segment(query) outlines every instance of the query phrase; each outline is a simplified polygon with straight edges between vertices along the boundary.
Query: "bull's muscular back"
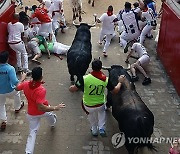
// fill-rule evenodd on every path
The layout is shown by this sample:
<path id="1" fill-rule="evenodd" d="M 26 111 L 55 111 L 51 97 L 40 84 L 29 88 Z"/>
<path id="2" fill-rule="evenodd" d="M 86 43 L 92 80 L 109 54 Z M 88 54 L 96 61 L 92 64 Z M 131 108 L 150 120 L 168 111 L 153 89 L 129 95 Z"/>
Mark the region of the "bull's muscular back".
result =
<path id="1" fill-rule="evenodd" d="M 86 43 L 84 42 L 88 43 L 91 42 L 91 35 L 90 31 L 88 27 L 88 25 L 81 25 L 77 30 L 74 41 L 73 42 L 76 40 L 82 41 L 82 43 Z"/>
<path id="2" fill-rule="evenodd" d="M 123 67 L 119 66 L 112 66 L 110 72 L 109 71 L 110 76 L 109 80 L 111 81 L 113 85 L 116 85 L 118 81 L 118 76 L 122 75 L 126 75 L 126 78 L 118 94 L 114 95 L 112 95 L 111 100 L 110 99 L 112 106 L 112 113 L 114 117 L 118 122 L 120 131 L 124 132 L 126 138 L 131 137 L 149 137 L 152 135 L 153 131 L 154 121 L 154 117 L 152 113 L 145 104 L 142 100 L 139 95 L 136 91 L 134 84 L 130 82 L 131 80 L 130 76 L 129 75 Z M 133 143 L 131 144 L 128 142 L 126 142 L 125 145 L 129 153 L 133 151 L 137 145 Z M 148 146 L 144 144 L 139 146 Z"/>
<path id="3" fill-rule="evenodd" d="M 86 72 L 88 68 L 92 58 L 92 54 L 91 52 L 92 48 L 91 39 L 90 26 L 84 23 L 82 23 L 78 28 L 71 46 L 67 54 L 67 60 L 68 68 L 70 75 L 83 76 Z"/>

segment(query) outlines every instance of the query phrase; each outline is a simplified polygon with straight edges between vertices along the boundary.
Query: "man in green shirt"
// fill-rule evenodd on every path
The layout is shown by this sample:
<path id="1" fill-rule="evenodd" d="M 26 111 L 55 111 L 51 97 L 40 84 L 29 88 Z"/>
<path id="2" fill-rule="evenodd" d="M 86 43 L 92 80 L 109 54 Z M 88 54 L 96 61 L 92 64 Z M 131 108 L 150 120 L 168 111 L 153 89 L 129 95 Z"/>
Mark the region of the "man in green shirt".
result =
<path id="1" fill-rule="evenodd" d="M 74 85 L 70 86 L 69 90 L 71 91 L 69 92 L 74 92 L 78 90 L 79 89 L 83 89 L 84 93 L 83 94 L 83 100 L 82 107 L 88 115 L 88 119 L 90 123 L 91 127 L 91 131 L 93 136 L 98 136 L 98 131 L 99 129 L 99 134 L 103 137 L 107 136 L 106 135 L 105 128 L 106 117 L 105 108 L 106 99 L 105 92 L 105 88 L 106 88 L 114 94 L 118 93 L 121 87 L 122 82 L 124 82 L 124 75 L 119 76 L 119 81 L 117 85 L 114 87 L 103 72 L 101 70 L 102 66 L 102 62 L 98 59 L 94 59 L 92 63 L 92 67 L 93 71 L 89 74 L 82 77 L 84 78 Z"/>
<path id="2" fill-rule="evenodd" d="M 32 60 L 32 62 L 34 62 L 40 65 L 41 63 L 41 62 L 37 60 L 41 57 L 41 50 L 39 49 L 39 45 L 43 44 L 45 48 L 46 52 L 47 50 L 48 55 L 48 59 L 50 59 L 50 51 L 49 51 L 46 39 L 42 36 L 41 35 L 37 35 L 37 36 L 33 38 L 29 41 L 28 46 L 31 51 L 33 51 L 34 55 L 35 55 Z"/>

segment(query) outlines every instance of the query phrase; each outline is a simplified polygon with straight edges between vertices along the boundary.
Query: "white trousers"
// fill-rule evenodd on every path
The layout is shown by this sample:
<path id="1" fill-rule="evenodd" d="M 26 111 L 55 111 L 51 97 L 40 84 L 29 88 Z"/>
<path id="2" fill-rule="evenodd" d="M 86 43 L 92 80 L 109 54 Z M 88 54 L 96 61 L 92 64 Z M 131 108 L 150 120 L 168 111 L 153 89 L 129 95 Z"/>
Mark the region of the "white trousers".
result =
<path id="1" fill-rule="evenodd" d="M 63 44 L 58 42 L 54 42 L 53 53 L 60 54 L 67 54 L 68 50 L 69 50 L 70 46 L 66 45 Z"/>
<path id="2" fill-rule="evenodd" d="M 20 91 L 13 90 L 12 92 L 4 94 L 0 94 L 0 120 L 7 122 L 5 121 L 7 121 L 7 117 L 5 105 L 6 100 L 7 96 L 8 98 L 12 98 L 13 96 L 14 100 L 14 106 L 15 110 L 18 110 L 21 106 L 21 104 Z"/>
<path id="3" fill-rule="evenodd" d="M 37 35 L 39 30 L 39 25 L 35 24 L 32 29 L 31 27 L 29 31 L 28 37 L 31 39 Z"/>
<path id="4" fill-rule="evenodd" d="M 140 31 L 138 30 L 136 30 L 135 33 L 131 34 L 133 33 L 126 33 L 126 31 L 123 31 L 121 35 L 120 36 L 120 42 L 123 48 L 125 48 L 128 42 L 132 41 L 133 40 L 138 38 L 140 34 Z"/>
<path id="5" fill-rule="evenodd" d="M 64 25 L 65 27 L 66 25 L 65 20 L 64 13 L 60 14 L 62 13 L 55 12 L 55 14 L 52 18 L 52 28 L 54 32 L 57 28 L 61 27 L 60 26 L 60 19 L 61 21 Z"/>
<path id="6" fill-rule="evenodd" d="M 151 31 L 154 27 L 155 26 L 147 25 L 146 25 L 142 30 L 140 37 L 140 43 L 143 44 L 145 39 L 146 34 L 150 33 Z"/>
<path id="7" fill-rule="evenodd" d="M 17 62 L 17 66 L 24 69 L 28 69 L 28 58 L 27 53 L 24 42 L 22 40 L 20 43 L 16 44 L 9 44 L 9 45 L 16 53 Z"/>
<path id="8" fill-rule="evenodd" d="M 43 34 L 48 34 L 48 35 L 53 33 L 52 28 L 52 22 L 47 22 L 49 23 L 42 23 L 39 28 L 38 35 L 43 35 L 41 36 L 48 37 Z"/>
<path id="9" fill-rule="evenodd" d="M 106 38 L 105 42 L 106 40 L 104 47 L 103 52 L 107 52 L 107 50 L 109 46 L 112 39 L 113 38 L 114 38 L 116 34 L 115 35 L 115 31 L 113 34 L 106 34 L 101 31 L 99 41 L 102 42 L 104 37 L 106 37 Z"/>
<path id="10" fill-rule="evenodd" d="M 98 129 L 105 129 L 106 117 L 105 104 L 99 107 L 95 107 L 93 109 L 92 107 L 88 107 L 84 105 L 86 111 L 87 110 L 89 112 L 88 117 L 89 123 L 90 121 L 91 130 L 96 132 Z"/>
<path id="11" fill-rule="evenodd" d="M 45 112 L 44 114 L 40 115 L 34 116 L 27 114 L 27 119 L 29 122 L 29 132 L 30 130 L 28 137 L 26 147 L 26 151 L 25 149 L 26 154 L 33 154 L 34 150 L 35 143 L 37 131 L 39 130 L 40 124 L 40 120 L 42 117 L 46 117 L 47 120 L 50 126 L 54 126 L 56 122 L 56 118 L 55 117 L 56 115 L 52 112 Z"/>

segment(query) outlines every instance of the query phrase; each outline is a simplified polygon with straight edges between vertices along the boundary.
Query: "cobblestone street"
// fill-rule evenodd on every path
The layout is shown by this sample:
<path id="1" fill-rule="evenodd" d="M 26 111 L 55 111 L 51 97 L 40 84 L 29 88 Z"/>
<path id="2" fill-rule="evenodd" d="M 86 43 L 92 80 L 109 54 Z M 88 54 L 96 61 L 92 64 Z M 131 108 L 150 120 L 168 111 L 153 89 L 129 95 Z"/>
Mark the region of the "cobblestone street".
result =
<path id="1" fill-rule="evenodd" d="M 66 103 L 66 108 L 56 112 L 58 119 L 55 130 L 51 130 L 46 121 L 42 118 L 40 129 L 37 134 L 35 149 L 34 154 L 127 154 L 126 148 L 124 146 L 118 149 L 114 148 L 111 142 L 111 139 L 114 134 L 119 132 L 118 125 L 116 121 L 113 117 L 110 110 L 107 111 L 107 122 L 106 126 L 107 133 L 107 137 L 103 138 L 100 136 L 96 137 L 92 137 L 88 123 L 87 116 L 81 108 L 82 92 L 70 93 L 68 88 L 71 84 L 66 61 L 66 57 L 62 60 L 52 54 L 51 59 L 47 59 L 47 55 L 43 55 L 40 59 L 44 74 L 43 75 L 45 83 L 44 85 L 47 89 L 47 99 L 52 106 L 62 102 Z M 153 33 L 154 38 L 150 40 L 148 39 L 144 42 L 151 60 L 148 71 L 152 80 L 151 84 L 143 87 L 142 82 L 144 78 L 142 74 L 138 74 L 139 77 L 139 81 L 135 83 L 137 92 L 145 103 L 154 114 L 155 120 L 154 132 L 152 137 L 157 139 L 164 138 L 171 138 L 180 137 L 180 100 L 169 77 L 168 77 L 164 68 L 156 53 L 156 47 L 157 45 L 154 40 L 157 34 L 158 27 Z M 26 116 L 27 103 L 24 95 L 22 93 L 22 97 L 25 102 L 25 106 L 19 114 L 14 114 L 13 99 L 7 99 L 6 107 L 8 119 L 6 131 L 2 132 L 0 130 L 0 154 L 24 154 L 25 150 L 26 142 L 29 131 L 28 123 Z M 123 53 L 123 49 L 118 45 L 118 34 L 112 41 L 108 50 L 108 57 L 104 58 L 102 55 L 103 46 L 97 44 L 100 32 L 101 24 L 97 24 L 96 26 L 91 28 L 92 54 L 94 59 L 100 57 L 105 67 L 115 64 L 121 65 L 126 68 L 128 67 L 125 61 L 127 55 Z M 97 12 L 98 17 L 106 10 L 108 5 L 112 4 L 117 12 L 120 8 L 115 1 L 105 0 L 102 2 L 98 1 L 93 9 L 87 2 L 83 2 L 83 18 L 85 22 L 92 23 L 94 19 L 92 15 Z M 64 7 L 68 29 L 66 29 L 64 33 L 59 32 L 57 36 L 57 40 L 62 43 L 67 45 L 71 45 L 73 39 L 76 31 L 76 29 L 72 24 L 72 13 L 69 5 L 68 2 L 64 1 Z M 167 154 L 170 147 L 170 144 L 164 141 L 161 143 L 154 143 L 158 150 L 157 154 Z M 38 65 L 33 63 L 29 60 L 30 69 Z M 26 5 L 32 5 L 32 1 L 24 1 Z M 125 1 L 119 1 L 121 4 L 122 9 Z M 130 59 L 130 63 L 134 63 L 135 59 Z M 158 5 L 157 8 L 159 9 L 161 3 L 157 1 Z M 108 71 L 102 71 L 108 75 Z M 90 67 L 87 72 L 91 71 Z"/>
<path id="2" fill-rule="evenodd" d="M 70 83 L 65 56 L 63 60 L 61 60 L 53 55 L 50 60 L 44 55 L 41 59 L 44 72 L 45 87 L 47 88 L 47 98 L 52 105 L 62 102 L 66 103 L 66 107 L 63 111 L 56 112 L 58 116 L 58 122 L 55 130 L 51 131 L 46 122 L 47 121 L 42 120 L 40 129 L 37 135 L 35 150 L 35 154 L 80 154 L 120 154 L 118 153 L 127 154 L 125 147 L 117 149 L 113 148 L 111 141 L 112 134 L 119 132 L 117 123 L 112 116 L 110 111 L 107 111 L 107 131 L 108 137 L 104 138 L 100 137 L 95 138 L 91 136 L 87 119 L 87 117 L 82 110 L 80 105 L 83 92 L 71 93 L 68 90 Z M 154 41 L 150 40 L 147 40 L 145 45 L 148 46 L 148 52 L 151 57 L 151 61 L 149 69 L 149 72 L 152 79 L 152 84 L 148 86 L 142 86 L 143 75 L 142 77 L 139 73 L 140 81 L 136 83 L 136 88 L 142 99 L 154 114 L 155 118 L 155 125 L 153 137 L 180 137 L 180 123 L 179 118 L 180 114 L 179 103 L 179 98 L 170 80 L 167 76 L 161 63 L 157 58 Z M 0 132 L 0 154 L 23 154 L 24 152 L 28 131 L 28 126 L 26 118 L 26 105 L 21 112 L 17 115 L 14 114 L 13 103 L 12 99 L 8 99 L 6 106 L 8 115 L 8 122 L 6 132 Z M 108 58 L 101 58 L 104 66 L 109 66 L 113 64 L 119 64 L 127 67 L 124 62 L 126 57 L 121 47 L 117 46 L 118 37 L 116 37 L 110 46 L 108 54 L 109 54 Z M 99 25 L 91 29 L 92 34 L 93 54 L 93 58 L 102 57 L 102 47 L 98 46 L 97 44 L 99 32 Z M 76 28 L 70 25 L 69 28 L 65 35 L 60 39 L 61 42 L 67 44 L 71 44 Z M 170 145 L 165 143 L 159 144 L 154 144 L 158 149 L 158 154 L 164 154 L 168 152 Z M 33 68 L 35 64 L 30 63 L 30 67 Z M 70 40 L 68 36 L 72 36 Z M 134 62 L 132 58 L 130 62 Z"/>

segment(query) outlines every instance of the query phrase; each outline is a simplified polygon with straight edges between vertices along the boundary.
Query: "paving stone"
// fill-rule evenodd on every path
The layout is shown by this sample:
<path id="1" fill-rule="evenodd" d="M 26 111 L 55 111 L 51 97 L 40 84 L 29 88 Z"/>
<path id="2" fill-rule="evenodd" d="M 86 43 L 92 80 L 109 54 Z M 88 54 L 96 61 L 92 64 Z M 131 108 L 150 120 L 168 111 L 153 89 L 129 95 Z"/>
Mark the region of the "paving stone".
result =
<path id="1" fill-rule="evenodd" d="M 71 93 L 67 90 L 71 84 L 69 78 L 66 61 L 66 57 L 61 61 L 53 56 L 48 61 L 46 57 L 42 56 L 41 60 L 44 73 L 45 86 L 47 89 L 47 98 L 52 106 L 62 102 L 66 103 L 66 108 L 56 112 L 58 119 L 57 126 L 53 132 L 50 131 L 47 121 L 43 120 L 41 121 L 41 125 L 37 135 L 35 149 L 35 154 L 97 154 L 127 154 L 125 147 L 118 149 L 114 149 L 111 142 L 112 135 L 120 131 L 119 130 L 116 120 L 112 117 L 111 111 L 107 112 L 107 128 L 108 138 L 102 138 L 99 136 L 95 138 L 91 136 L 89 122 L 88 124 L 87 115 L 81 110 L 82 92 Z M 140 75 L 140 81 L 135 83 L 138 93 L 149 108 L 153 112 L 155 119 L 155 127 L 153 136 L 158 137 L 168 137 L 172 136 L 177 137 L 179 136 L 180 125 L 179 121 L 180 111 L 179 107 L 180 107 L 179 97 L 176 92 L 160 61 L 157 59 L 153 41 L 146 40 L 145 44 L 151 57 L 149 72 L 152 79 L 151 85 L 145 86 L 141 84 L 144 77 Z M 26 142 L 29 131 L 26 117 L 27 101 L 25 106 L 21 112 L 17 115 L 14 114 L 13 99 L 7 99 L 6 107 L 8 118 L 7 128 L 5 132 L 0 132 L 0 154 L 23 154 L 24 152 Z M 117 45 L 118 37 L 115 37 L 109 48 L 110 50 L 108 58 L 102 58 L 103 66 L 109 66 L 116 63 L 126 67 L 124 60 L 127 58 L 122 49 Z M 102 56 L 102 47 L 96 46 L 99 36 L 100 27 L 96 25 L 96 28 L 91 29 L 92 35 L 93 53 L 93 57 L 97 57 Z M 62 37 L 58 35 L 58 40 L 66 44 L 71 44 L 73 37 L 66 37 L 69 36 L 74 36 L 75 32 L 75 28 L 69 24 L 70 26 L 66 34 Z M 167 154 L 171 144 L 155 144 L 158 148 L 158 154 Z M 36 65 L 31 64 L 30 69 Z M 25 101 L 25 97 L 22 93 L 22 97 Z M 90 67 L 87 72 L 91 71 Z"/>

